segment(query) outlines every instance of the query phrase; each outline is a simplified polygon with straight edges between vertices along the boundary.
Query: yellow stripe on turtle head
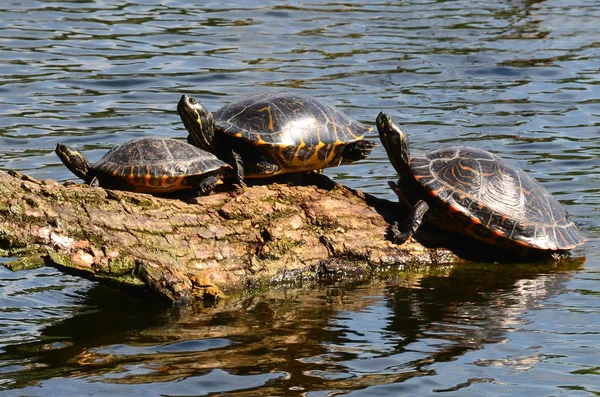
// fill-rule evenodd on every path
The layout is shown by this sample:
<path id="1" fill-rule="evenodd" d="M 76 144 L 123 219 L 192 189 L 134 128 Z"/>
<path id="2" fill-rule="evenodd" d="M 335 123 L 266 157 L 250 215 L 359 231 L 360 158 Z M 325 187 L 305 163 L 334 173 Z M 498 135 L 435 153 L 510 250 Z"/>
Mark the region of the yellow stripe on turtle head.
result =
<path id="1" fill-rule="evenodd" d="M 85 157 L 79 152 L 70 148 L 70 147 L 64 144 L 60 143 L 56 146 L 55 152 L 64 164 L 69 170 L 79 177 L 87 181 L 91 165 Z"/>

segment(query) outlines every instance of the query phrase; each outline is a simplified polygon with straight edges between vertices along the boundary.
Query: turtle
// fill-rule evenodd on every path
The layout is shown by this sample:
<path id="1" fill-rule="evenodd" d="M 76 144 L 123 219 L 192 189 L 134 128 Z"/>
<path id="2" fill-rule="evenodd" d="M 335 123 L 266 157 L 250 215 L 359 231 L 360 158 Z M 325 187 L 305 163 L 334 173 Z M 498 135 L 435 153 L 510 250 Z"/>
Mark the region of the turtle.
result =
<path id="1" fill-rule="evenodd" d="M 388 233 L 393 242 L 401 245 L 416 232 L 425 217 L 440 227 L 461 233 L 487 243 L 514 251 L 521 249 L 525 252 L 547 252 L 566 251 L 583 244 L 585 240 L 566 209 L 535 179 L 519 168 L 504 161 L 501 157 L 481 149 L 464 146 L 449 146 L 430 151 L 421 156 L 411 156 L 408 135 L 398 127 L 389 115 L 382 112 L 375 118 L 379 136 L 391 163 L 401 178 L 398 183 L 390 182 L 390 187 L 412 210 L 401 229 L 396 222 L 389 227 Z"/>
<path id="2" fill-rule="evenodd" d="M 335 107 L 327 104 L 313 97 L 287 91 L 259 91 L 232 102 L 217 110 L 214 115 L 194 98 L 186 95 L 182 96 L 176 108 L 188 132 L 188 142 L 198 147 L 216 154 L 221 159 L 232 165 L 239 181 L 245 178 L 264 178 L 286 173 L 313 171 L 319 171 L 325 168 L 353 162 L 367 158 L 376 142 L 363 139 L 373 128 L 352 119 Z"/>
<path id="3" fill-rule="evenodd" d="M 62 143 L 57 144 L 55 152 L 70 171 L 91 185 L 114 189 L 157 194 L 168 193 L 181 190 L 192 189 L 200 195 L 208 195 L 222 178 L 233 172 L 231 166 L 220 160 L 213 154 L 182 141 L 164 137 L 142 137 L 114 147 L 97 162 L 92 164 L 79 152 Z"/>

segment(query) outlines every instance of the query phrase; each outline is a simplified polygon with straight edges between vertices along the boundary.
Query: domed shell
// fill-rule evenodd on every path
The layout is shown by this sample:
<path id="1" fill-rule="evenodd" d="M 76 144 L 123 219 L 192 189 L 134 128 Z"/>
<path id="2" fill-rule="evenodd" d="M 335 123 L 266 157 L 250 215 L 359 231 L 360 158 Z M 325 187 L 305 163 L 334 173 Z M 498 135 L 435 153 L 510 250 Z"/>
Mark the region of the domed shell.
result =
<path id="1" fill-rule="evenodd" d="M 536 180 L 520 169 L 506 163 L 499 157 L 486 151 L 467 147 L 448 147 L 429 152 L 425 157 L 411 158 L 409 165 L 415 179 L 429 195 L 436 197 L 444 206 L 446 214 L 467 234 L 480 239 L 502 245 L 516 244 L 527 247 L 544 250 L 568 250 L 580 245 L 585 241 L 565 208 Z"/>
<path id="2" fill-rule="evenodd" d="M 313 147 L 324 144 L 345 144 L 361 140 L 371 128 L 350 118 L 336 107 L 324 103 L 312 97 L 286 91 L 268 92 L 255 93 L 237 100 L 217 110 L 214 115 L 217 128 L 229 135 L 244 139 L 254 144 L 261 145 L 286 146 L 306 146 Z"/>
<path id="3" fill-rule="evenodd" d="M 137 187 L 137 191 L 152 191 L 157 190 L 168 191 L 191 187 L 186 185 L 186 177 L 201 175 L 216 171 L 220 169 L 232 169 L 229 165 L 210 153 L 185 142 L 163 137 L 143 137 L 125 143 L 110 150 L 103 158 L 93 165 L 93 169 L 101 176 L 124 180 Z"/>

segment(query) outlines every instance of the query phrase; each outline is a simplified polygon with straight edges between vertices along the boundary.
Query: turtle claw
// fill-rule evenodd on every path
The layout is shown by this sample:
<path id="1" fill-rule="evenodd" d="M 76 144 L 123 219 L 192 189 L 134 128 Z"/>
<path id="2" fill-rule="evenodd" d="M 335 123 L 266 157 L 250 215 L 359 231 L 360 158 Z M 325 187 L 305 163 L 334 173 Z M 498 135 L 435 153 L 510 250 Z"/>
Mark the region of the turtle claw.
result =
<path id="1" fill-rule="evenodd" d="M 245 182 L 241 181 L 234 183 L 234 189 L 236 193 L 242 193 L 246 190 L 247 186 L 247 185 Z"/>
<path id="2" fill-rule="evenodd" d="M 399 226 L 398 222 L 395 221 L 389 225 L 386 231 L 386 238 L 398 245 L 402 245 L 403 243 L 407 241 L 411 234 L 401 232 Z"/>

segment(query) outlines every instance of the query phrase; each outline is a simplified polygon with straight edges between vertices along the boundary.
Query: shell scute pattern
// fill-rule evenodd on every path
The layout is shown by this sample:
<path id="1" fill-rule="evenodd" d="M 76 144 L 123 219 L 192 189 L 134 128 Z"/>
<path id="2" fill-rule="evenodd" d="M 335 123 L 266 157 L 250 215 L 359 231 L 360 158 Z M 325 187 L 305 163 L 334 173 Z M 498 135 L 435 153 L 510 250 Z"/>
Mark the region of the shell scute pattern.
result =
<path id="1" fill-rule="evenodd" d="M 321 144 L 341 144 L 360 140 L 371 129 L 351 119 L 337 108 L 325 104 L 311 97 L 284 91 L 260 93 L 246 97 L 225 106 L 215 112 L 215 118 L 218 122 L 218 127 L 227 134 L 241 137 L 255 144 L 293 147 L 314 146 Z"/>
<path id="2" fill-rule="evenodd" d="M 225 168 L 231 168 L 211 154 L 186 143 L 174 140 L 157 137 L 146 137 L 130 141 L 111 150 L 99 161 L 93 167 L 102 179 L 103 174 L 109 175 L 114 178 L 121 178 L 143 191 L 147 188 L 151 191 L 159 188 L 174 189 L 185 183 L 185 178 L 195 175 L 199 175 Z"/>
<path id="3" fill-rule="evenodd" d="M 500 157 L 479 149 L 458 147 L 451 147 L 433 151 L 421 158 L 412 158 L 409 164 L 415 179 L 429 194 L 444 202 L 448 214 L 460 227 L 469 229 L 472 234 L 484 240 L 494 240 L 495 244 L 514 243 L 537 248 L 556 250 L 572 248 L 582 243 L 582 239 L 568 213 L 546 190 L 542 185 L 523 171 L 504 162 Z"/>
<path id="4" fill-rule="evenodd" d="M 133 175 L 137 176 L 174 177 L 205 172 L 221 167 L 223 163 L 210 154 L 183 142 L 172 140 L 143 138 L 128 142 L 109 151 L 94 167 L 117 176 Z"/>

